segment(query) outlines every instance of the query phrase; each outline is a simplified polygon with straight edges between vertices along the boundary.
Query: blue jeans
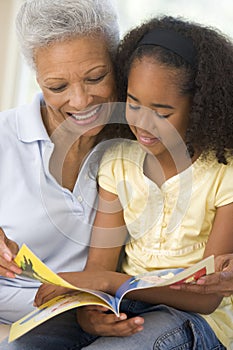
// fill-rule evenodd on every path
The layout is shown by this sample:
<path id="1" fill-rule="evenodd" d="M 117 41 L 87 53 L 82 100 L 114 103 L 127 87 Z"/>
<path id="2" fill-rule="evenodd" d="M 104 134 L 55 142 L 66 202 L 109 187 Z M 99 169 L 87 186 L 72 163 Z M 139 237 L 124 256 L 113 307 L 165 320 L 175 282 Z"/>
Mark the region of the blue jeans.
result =
<path id="1" fill-rule="evenodd" d="M 11 343 L 8 344 L 7 339 L 0 343 L 0 349 L 3 350 L 79 350 L 86 346 L 96 339 L 97 337 L 89 334 L 83 331 L 79 326 L 76 321 L 76 309 L 74 309 L 61 314 L 47 321 Z"/>
<path id="2" fill-rule="evenodd" d="M 121 311 L 127 313 L 129 316 L 142 315 L 145 321 L 143 331 L 128 337 L 102 337 L 98 339 L 90 345 L 83 349 L 87 350 L 143 350 L 222 350 L 226 349 L 220 342 L 204 318 L 197 314 L 178 310 L 164 305 L 153 306 L 145 303 L 135 301 L 123 300 L 122 304 Z"/>
<path id="3" fill-rule="evenodd" d="M 76 309 L 65 312 L 47 321 L 29 332 L 17 340 L 9 344 L 5 341 L 0 344 L 0 350 L 78 350 L 82 349 L 99 350 L 171 350 L 224 350 L 225 348 L 219 341 L 212 330 L 204 319 L 197 314 L 180 311 L 164 305 L 153 306 L 145 303 L 127 300 L 123 300 L 121 311 L 127 313 L 130 318 L 136 315 L 142 315 L 145 320 L 143 331 L 128 337 L 99 337 L 93 336 L 83 331 L 76 322 Z"/>

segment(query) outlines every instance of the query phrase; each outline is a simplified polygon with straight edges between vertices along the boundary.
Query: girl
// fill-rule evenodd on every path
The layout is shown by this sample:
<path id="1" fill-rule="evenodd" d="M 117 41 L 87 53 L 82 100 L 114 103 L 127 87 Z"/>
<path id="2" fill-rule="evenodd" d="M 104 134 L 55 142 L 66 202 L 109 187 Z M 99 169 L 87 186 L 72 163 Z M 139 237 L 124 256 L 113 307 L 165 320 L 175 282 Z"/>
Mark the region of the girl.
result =
<path id="1" fill-rule="evenodd" d="M 122 90 L 121 101 L 127 101 L 126 118 L 137 141 L 126 141 L 112 147 L 104 156 L 99 172 L 99 206 L 93 230 L 92 244 L 85 272 L 75 273 L 66 278 L 79 286 L 101 290 L 114 294 L 119 286 L 130 276 L 156 269 L 186 267 L 211 254 L 216 256 L 233 252 L 233 188 L 232 184 L 233 170 L 233 97 L 232 93 L 233 79 L 233 46 L 227 39 L 213 30 L 177 19 L 165 17 L 160 19 L 154 19 L 131 31 L 124 39 L 119 48 L 119 86 Z M 123 337 L 113 338 L 99 338 L 89 349 L 120 349 L 125 348 L 152 349 L 224 349 L 233 346 L 233 306 L 231 297 L 222 298 L 216 294 L 204 295 L 164 287 L 131 292 L 123 304 L 122 311 L 131 316 L 144 313 L 145 330 L 130 337 L 134 345 L 130 347 Z M 97 333 L 100 328 L 93 320 L 98 311 L 78 311 L 78 319 L 81 326 L 91 333 Z M 115 272 L 120 251 L 126 237 L 125 224 L 129 233 L 125 248 L 126 255 L 122 265 L 122 273 Z M 114 315 L 105 315 L 105 326 L 113 329 L 116 323 Z M 38 305 L 45 300 L 42 287 L 37 298 Z M 48 298 L 54 296 L 52 291 Z"/>

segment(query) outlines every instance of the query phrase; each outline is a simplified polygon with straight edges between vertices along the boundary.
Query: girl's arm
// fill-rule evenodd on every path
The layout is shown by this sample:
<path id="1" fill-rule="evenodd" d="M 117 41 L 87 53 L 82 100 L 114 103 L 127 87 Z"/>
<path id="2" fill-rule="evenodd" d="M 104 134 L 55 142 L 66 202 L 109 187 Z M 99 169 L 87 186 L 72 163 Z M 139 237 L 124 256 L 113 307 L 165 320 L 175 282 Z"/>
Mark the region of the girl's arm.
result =
<path id="1" fill-rule="evenodd" d="M 99 187 L 99 200 L 98 209 L 94 223 L 87 263 L 85 269 L 87 271 L 96 270 L 96 266 L 100 270 L 116 271 L 121 251 L 127 239 L 128 235 L 123 215 L 123 209 L 117 196 Z"/>
<path id="2" fill-rule="evenodd" d="M 107 248 L 106 244 L 104 249 L 96 246 L 103 246 L 105 242 L 115 242 L 118 238 L 122 239 L 123 235 L 116 236 L 118 231 L 122 233 L 121 229 L 123 228 L 124 222 L 122 210 L 116 210 L 119 203 L 116 196 L 100 188 L 101 199 L 107 202 L 102 203 L 103 207 L 98 211 L 95 223 L 95 229 L 93 233 L 93 241 L 87 265 L 87 271 L 95 270 L 97 273 L 97 266 L 99 271 L 96 276 L 100 277 L 99 283 L 99 288 L 106 292 L 114 295 L 116 291 L 119 287 L 129 276 L 122 274 L 111 272 L 115 269 L 120 251 L 119 247 L 115 247 Z M 127 298 L 139 300 L 156 304 L 163 303 L 183 310 L 204 313 L 212 313 L 222 300 L 221 296 L 216 294 L 204 295 L 198 295 L 194 293 L 177 290 L 173 290 L 169 287 L 157 287 L 153 288 L 134 291 L 127 294 Z M 233 242 L 232 238 L 233 232 L 233 203 L 218 208 L 216 214 L 210 236 L 206 248 L 204 256 L 225 254 L 233 251 Z M 113 203 L 115 204 L 115 210 L 110 209 Z M 112 212 L 110 214 L 106 212 L 106 208 Z M 101 270 L 109 270 L 105 272 L 101 275 Z"/>
<path id="3" fill-rule="evenodd" d="M 94 226 L 89 256 L 86 267 L 86 271 L 73 274 L 72 280 L 68 279 L 71 283 L 73 283 L 80 287 L 101 290 L 114 295 L 121 284 L 125 282 L 130 276 L 115 272 L 121 248 L 126 238 L 127 232 L 124 223 L 123 212 L 116 195 L 108 192 L 100 188 L 100 194 L 101 198 Z M 127 294 L 127 298 L 139 300 L 155 304 L 159 304 L 163 303 L 170 306 L 187 311 L 199 312 L 205 314 L 213 312 L 223 298 L 215 294 L 204 295 L 195 293 L 172 289 L 169 287 L 156 287 L 147 289 L 133 291 Z M 233 221 L 228 219 L 233 217 L 233 203 L 219 208 L 218 207 L 209 240 L 206 247 L 205 256 L 212 254 L 217 255 L 227 253 L 233 251 L 233 243 L 232 239 L 233 231 Z"/>
<path id="4" fill-rule="evenodd" d="M 117 196 L 105 191 L 100 188 L 99 193 L 98 211 L 93 225 L 92 236 L 86 267 L 84 272 L 70 272 L 58 273 L 64 279 L 77 287 L 105 291 L 108 289 L 108 283 L 115 273 L 109 271 L 116 271 L 121 251 L 127 237 L 127 231 L 123 217 L 123 211 Z M 39 288 L 34 301 L 35 305 L 39 306 L 51 299 L 57 296 L 72 291 L 66 288 L 44 283 Z M 119 285 L 128 279 L 129 276 L 122 274 L 116 275 L 119 280 Z"/>
<path id="5" fill-rule="evenodd" d="M 209 313 L 213 311 L 221 301 L 222 295 L 218 295 L 213 293 L 208 295 L 200 294 L 196 294 L 192 292 L 187 292 L 180 290 L 172 290 L 172 294 L 168 292 L 169 287 L 164 288 L 159 288 L 156 293 L 156 287 L 146 293 L 146 300 L 155 303 L 157 298 L 158 302 L 167 304 L 183 310 L 192 311 L 202 313 Z M 233 203 L 217 208 L 216 214 L 207 245 L 205 250 L 204 257 L 214 254 L 216 256 L 233 252 L 233 239 L 232 241 L 233 233 Z M 141 300 L 140 292 L 133 292 L 131 296 Z M 155 292 L 153 296 L 153 291 Z"/>

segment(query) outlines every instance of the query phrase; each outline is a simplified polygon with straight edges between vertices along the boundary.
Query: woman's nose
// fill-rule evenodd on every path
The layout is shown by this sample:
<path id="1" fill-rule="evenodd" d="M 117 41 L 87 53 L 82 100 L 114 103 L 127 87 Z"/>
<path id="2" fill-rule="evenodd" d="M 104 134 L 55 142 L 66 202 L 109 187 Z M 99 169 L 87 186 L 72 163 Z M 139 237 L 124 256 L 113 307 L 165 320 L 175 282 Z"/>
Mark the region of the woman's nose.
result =
<path id="1" fill-rule="evenodd" d="M 69 96 L 69 105 L 77 110 L 82 110 L 89 106 L 92 101 L 93 101 L 93 97 L 88 90 L 88 89 L 85 85 L 79 84 L 75 85 L 70 91 Z"/>

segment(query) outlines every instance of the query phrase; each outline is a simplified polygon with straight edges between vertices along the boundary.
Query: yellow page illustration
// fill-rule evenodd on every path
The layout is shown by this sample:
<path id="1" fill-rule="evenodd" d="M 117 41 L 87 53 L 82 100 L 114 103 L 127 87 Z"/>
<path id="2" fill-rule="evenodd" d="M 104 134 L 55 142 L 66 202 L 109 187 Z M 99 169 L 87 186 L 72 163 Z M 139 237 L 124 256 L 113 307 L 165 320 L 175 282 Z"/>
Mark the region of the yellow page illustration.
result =
<path id="1" fill-rule="evenodd" d="M 43 283 L 48 283 L 76 290 L 59 296 L 58 296 L 50 300 L 22 318 L 11 325 L 10 333 L 8 341 L 11 342 L 47 320 L 61 313 L 74 308 L 87 305 L 100 305 L 106 307 L 114 312 L 113 302 L 114 298 L 104 292 L 98 291 L 93 291 L 76 287 L 63 279 L 47 267 L 24 243 L 19 251 L 17 255 L 14 259 L 18 266 L 22 267 L 23 272 L 21 275 L 29 278 L 38 280 Z"/>
<path id="2" fill-rule="evenodd" d="M 23 244 L 17 255 L 14 259 L 18 266 L 22 268 L 23 272 L 20 276 L 26 276 L 26 277 L 38 280 L 43 283 L 48 283 L 77 290 L 78 288 L 63 279 L 46 266 L 40 259 L 36 257 L 34 253 L 24 244 Z"/>

